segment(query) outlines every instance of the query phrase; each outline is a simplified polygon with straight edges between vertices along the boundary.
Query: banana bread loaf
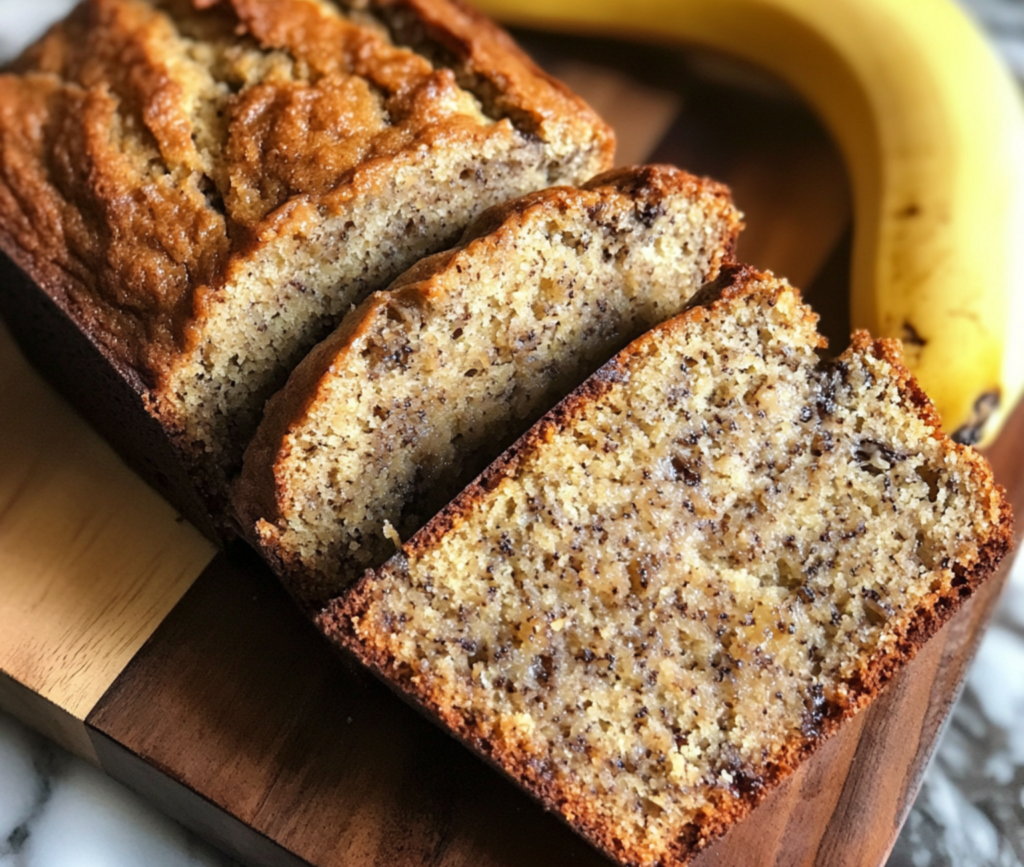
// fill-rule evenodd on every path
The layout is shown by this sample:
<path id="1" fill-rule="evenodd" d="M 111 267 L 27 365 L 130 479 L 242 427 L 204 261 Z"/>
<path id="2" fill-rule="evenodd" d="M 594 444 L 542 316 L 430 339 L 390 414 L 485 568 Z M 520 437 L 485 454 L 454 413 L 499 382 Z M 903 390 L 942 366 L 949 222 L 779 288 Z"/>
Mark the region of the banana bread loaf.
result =
<path id="1" fill-rule="evenodd" d="M 304 360 L 281 393 L 274 397 L 247 452 L 233 501 L 242 527 L 297 596 L 315 608 L 368 568 L 381 565 L 395 549 L 384 528 L 407 536 L 444 505 L 538 417 L 635 336 L 681 311 L 687 300 L 730 259 L 740 221 L 725 188 L 665 165 L 616 171 L 580 188 L 552 188 L 494 208 L 471 227 L 459 248 L 422 261 L 344 320 L 339 329 Z"/>
<path id="2" fill-rule="evenodd" d="M 935 412 L 903 366 L 898 343 L 856 334 L 851 348 L 835 360 L 822 361 L 815 317 L 786 283 L 750 271 L 730 269 L 729 280 L 697 296 L 698 305 L 634 342 L 548 415 L 386 564 L 322 613 L 320 627 L 524 786 L 613 857 L 629 865 L 680 865 L 742 816 L 844 720 L 865 705 L 994 568 L 1009 546 L 1011 516 L 983 458 L 942 434 Z"/>
<path id="3" fill-rule="evenodd" d="M 157 419 L 209 505 L 219 514 L 226 504 L 226 476 L 236 469 L 268 396 L 283 383 L 291 367 L 367 293 L 385 286 L 420 257 L 454 244 L 469 221 L 491 204 L 556 183 L 579 183 L 609 167 L 614 140 L 608 128 L 574 95 L 541 73 L 497 27 L 455 0 L 87 0 L 0 75 L 0 248 L 87 337 L 83 352 L 97 351 L 130 383 L 138 410 Z"/>

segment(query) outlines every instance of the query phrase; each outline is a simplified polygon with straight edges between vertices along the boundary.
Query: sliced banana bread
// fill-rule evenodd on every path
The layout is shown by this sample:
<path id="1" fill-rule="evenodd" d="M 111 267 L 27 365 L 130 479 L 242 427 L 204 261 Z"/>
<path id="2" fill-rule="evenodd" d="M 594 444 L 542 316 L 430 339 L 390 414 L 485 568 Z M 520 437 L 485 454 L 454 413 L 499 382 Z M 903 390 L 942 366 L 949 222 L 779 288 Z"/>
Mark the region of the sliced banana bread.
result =
<path id="1" fill-rule="evenodd" d="M 268 396 L 282 385 L 290 368 L 368 292 L 382 288 L 416 260 L 456 242 L 467 224 L 488 206 L 553 183 L 579 183 L 610 167 L 613 138 L 608 128 L 577 98 L 538 70 L 502 31 L 457 0 L 87 0 L 0 76 L 0 246 L 133 386 L 139 406 L 159 421 L 216 513 L 226 505 L 226 475 L 236 469 Z"/>
<path id="2" fill-rule="evenodd" d="M 839 359 L 822 361 L 815 317 L 791 287 L 767 275 L 731 269 L 727 280 L 696 298 L 698 305 L 639 339 L 559 405 L 387 563 L 322 613 L 319 626 L 614 857 L 629 865 L 680 865 L 745 814 L 844 720 L 865 705 L 993 569 L 1010 545 L 1010 511 L 983 458 L 942 434 L 935 412 L 902 364 L 899 343 L 859 335 Z"/>
<path id="3" fill-rule="evenodd" d="M 730 259 L 740 221 L 724 188 L 666 165 L 616 171 L 581 188 L 552 188 L 494 208 L 471 227 L 459 248 L 424 260 L 344 320 L 341 328 L 299 365 L 285 389 L 273 398 L 247 453 L 233 501 L 241 524 L 296 595 L 315 607 L 370 567 L 379 566 L 395 549 L 386 532 L 407 536 L 445 504 L 536 419 L 628 341 L 681 310 L 689 298 Z"/>

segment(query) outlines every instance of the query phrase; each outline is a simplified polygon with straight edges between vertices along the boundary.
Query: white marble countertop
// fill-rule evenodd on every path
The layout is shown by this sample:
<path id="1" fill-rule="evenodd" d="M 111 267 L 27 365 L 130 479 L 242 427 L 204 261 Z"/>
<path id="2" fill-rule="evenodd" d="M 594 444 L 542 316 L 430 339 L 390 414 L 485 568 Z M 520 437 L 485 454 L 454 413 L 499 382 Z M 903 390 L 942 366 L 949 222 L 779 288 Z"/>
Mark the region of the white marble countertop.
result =
<path id="1" fill-rule="evenodd" d="M 6 716 L 0 714 L 0 867 L 227 867 L 231 862 L 141 801 L 138 797 L 78 758 L 70 756 Z"/>
<path id="2" fill-rule="evenodd" d="M 1017 564 L 990 631 L 985 638 L 921 792 L 889 862 L 889 867 L 1024 867 L 1024 557 Z M 96 770 L 35 735 L 0 712 L 0 867 L 226 867 L 232 863 Z M 0 0 L 0 60 L 10 56 L 74 4 L 72 0 Z M 1018 74 L 1024 80 L 1024 0 L 967 0 Z"/>

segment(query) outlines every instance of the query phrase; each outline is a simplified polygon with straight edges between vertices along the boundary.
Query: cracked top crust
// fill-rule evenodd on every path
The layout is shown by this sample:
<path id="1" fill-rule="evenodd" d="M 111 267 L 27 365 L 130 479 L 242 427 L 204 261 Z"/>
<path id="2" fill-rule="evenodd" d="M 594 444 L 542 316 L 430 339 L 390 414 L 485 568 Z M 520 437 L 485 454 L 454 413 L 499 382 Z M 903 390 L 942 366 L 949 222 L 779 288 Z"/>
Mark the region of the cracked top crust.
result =
<path id="1" fill-rule="evenodd" d="M 235 270 L 287 224 L 289 232 L 332 211 L 348 186 L 367 185 L 411 154 L 509 134 L 542 142 L 566 166 L 581 149 L 591 155 L 584 176 L 606 167 L 613 145 L 611 133 L 580 100 L 538 70 L 500 29 L 459 3 L 439 0 L 335 4 L 320 0 L 161 0 L 87 0 L 0 75 L 0 245 L 101 344 L 113 362 L 149 386 L 160 384 L 171 358 L 195 347 L 197 324 Z"/>

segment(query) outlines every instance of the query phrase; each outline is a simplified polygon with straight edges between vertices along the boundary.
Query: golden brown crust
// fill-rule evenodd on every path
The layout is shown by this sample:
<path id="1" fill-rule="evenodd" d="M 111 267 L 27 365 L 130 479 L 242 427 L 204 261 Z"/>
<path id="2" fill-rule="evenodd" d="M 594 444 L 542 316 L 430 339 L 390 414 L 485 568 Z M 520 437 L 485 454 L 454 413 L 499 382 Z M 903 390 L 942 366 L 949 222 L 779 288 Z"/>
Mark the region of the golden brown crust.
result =
<path id="1" fill-rule="evenodd" d="M 99 2 L 78 8 L 64 26 L 59 26 L 14 64 L 14 74 L 0 75 L 0 218 L 11 233 L 16 246 L 8 252 L 34 277 L 40 261 L 50 262 L 65 277 L 60 281 L 69 307 L 120 362 L 141 371 L 145 345 L 168 345 L 181 337 L 180 322 L 190 313 L 189 284 L 210 280 L 229 249 L 221 215 L 211 211 L 195 182 L 141 184 L 129 153 L 112 146 L 111 137 L 121 117 L 148 127 L 153 140 L 162 140 L 169 162 L 180 153 L 182 132 L 172 113 L 173 89 L 153 56 L 164 29 L 159 15 L 142 4 Z"/>
<path id="2" fill-rule="evenodd" d="M 617 168 L 597 175 L 580 187 L 580 191 L 594 191 L 617 192 L 634 200 L 643 211 L 645 220 L 654 222 L 666 198 L 679 196 L 716 199 L 720 205 L 714 211 L 724 214 L 733 210 L 731 192 L 727 186 L 709 178 L 696 176 L 678 167 L 666 164 L 651 164 Z M 474 240 L 494 232 L 513 214 L 521 213 L 534 204 L 543 206 L 551 200 L 546 189 L 489 208 L 467 227 L 458 247 L 464 247 Z M 744 224 L 735 216 L 732 221 L 732 243 L 723 253 L 723 262 L 734 262 L 735 244 Z M 444 266 L 439 259 L 438 264 L 423 267 L 424 277 Z M 411 282 L 419 278 L 411 271 L 403 276 L 403 282 Z M 608 207 L 599 202 L 595 204 L 594 219 L 600 219 L 600 207 Z"/>
<path id="3" fill-rule="evenodd" d="M 611 164 L 614 148 L 614 135 L 566 85 L 541 70 L 504 30 L 463 0 L 381 0 L 378 7 L 398 42 L 423 51 L 443 64 L 453 66 L 462 85 L 477 94 L 492 118 L 508 117 L 520 128 L 546 141 L 582 139 L 597 135 L 605 166 Z"/>
<path id="4" fill-rule="evenodd" d="M 0 76 L 0 222 L 6 230 L 5 250 L 98 338 L 111 358 L 138 371 L 151 386 L 165 374 L 169 358 L 196 343 L 195 323 L 231 269 L 295 212 L 294 206 L 334 205 L 358 166 L 374 165 L 360 183 L 368 184 L 419 148 L 455 147 L 468 137 L 508 134 L 497 124 L 470 121 L 458 81 L 477 90 L 486 113 L 512 119 L 522 132 L 567 149 L 571 141 L 594 149 L 599 166 L 609 162 L 614 141 L 607 127 L 577 98 L 539 72 L 502 31 L 461 5 L 439 0 L 369 4 L 361 15 L 379 19 L 367 27 L 327 14 L 307 0 L 166 3 L 161 11 L 139 0 L 89 0 Z M 183 96 L 193 81 L 180 71 L 210 46 L 231 42 L 249 48 L 273 69 L 251 71 L 252 82 L 239 81 L 239 68 L 187 95 L 202 104 L 217 89 L 240 88 L 217 112 L 225 128 L 194 135 L 199 123 Z M 391 45 L 386 30 L 392 23 L 397 37 L 404 31 L 453 65 L 437 68 L 429 58 Z M 201 135 L 221 137 L 211 150 Z"/>
<path id="5" fill-rule="evenodd" d="M 740 768 L 731 787 L 719 790 L 697 822 L 682 829 L 667 858 L 657 863 L 682 865 L 744 816 L 848 719 L 869 703 L 995 569 L 1012 544 L 1012 513 L 1001 488 L 994 484 L 987 462 L 969 448 L 955 444 L 942 433 L 935 410 L 904 366 L 899 341 L 875 340 L 858 331 L 849 350 L 833 362 L 842 377 L 843 360 L 867 353 L 890 364 L 898 392 L 948 453 L 956 453 L 993 509 L 992 531 L 983 539 L 971 565 L 953 564 L 955 579 L 944 589 L 932 592 L 882 649 L 873 653 L 842 697 L 825 696 L 809 710 L 802 737 L 789 741 L 783 750 L 755 772 Z M 394 674 L 393 661 L 385 636 L 358 635 L 353 625 L 368 613 L 381 590 L 387 570 L 402 571 L 404 562 L 430 551 L 444 535 L 472 516 L 474 509 L 503 478 L 514 476 L 520 464 L 559 431 L 572 427 L 587 407 L 618 380 L 628 378 L 632 360 L 656 348 L 660 336 L 654 332 L 635 342 L 545 417 L 418 534 L 407 542 L 399 556 L 378 573 L 368 572 L 350 594 L 331 603 L 319 617 L 319 626 L 329 637 L 399 689 L 430 716 L 441 721 L 454 734 L 526 788 L 549 808 L 561 815 L 599 847 L 624 864 L 637 864 L 650 858 L 627 848 L 587 798 L 572 798 L 549 774 L 542 758 L 507 751 L 492 740 L 488 729 L 456 708 L 440 703 L 424 680 L 417 682 Z M 687 322 L 713 321 L 717 307 L 729 299 L 764 290 L 758 285 L 770 277 L 741 266 L 728 269 L 719 282 L 702 295 L 700 302 L 657 331 L 678 328 Z"/>

